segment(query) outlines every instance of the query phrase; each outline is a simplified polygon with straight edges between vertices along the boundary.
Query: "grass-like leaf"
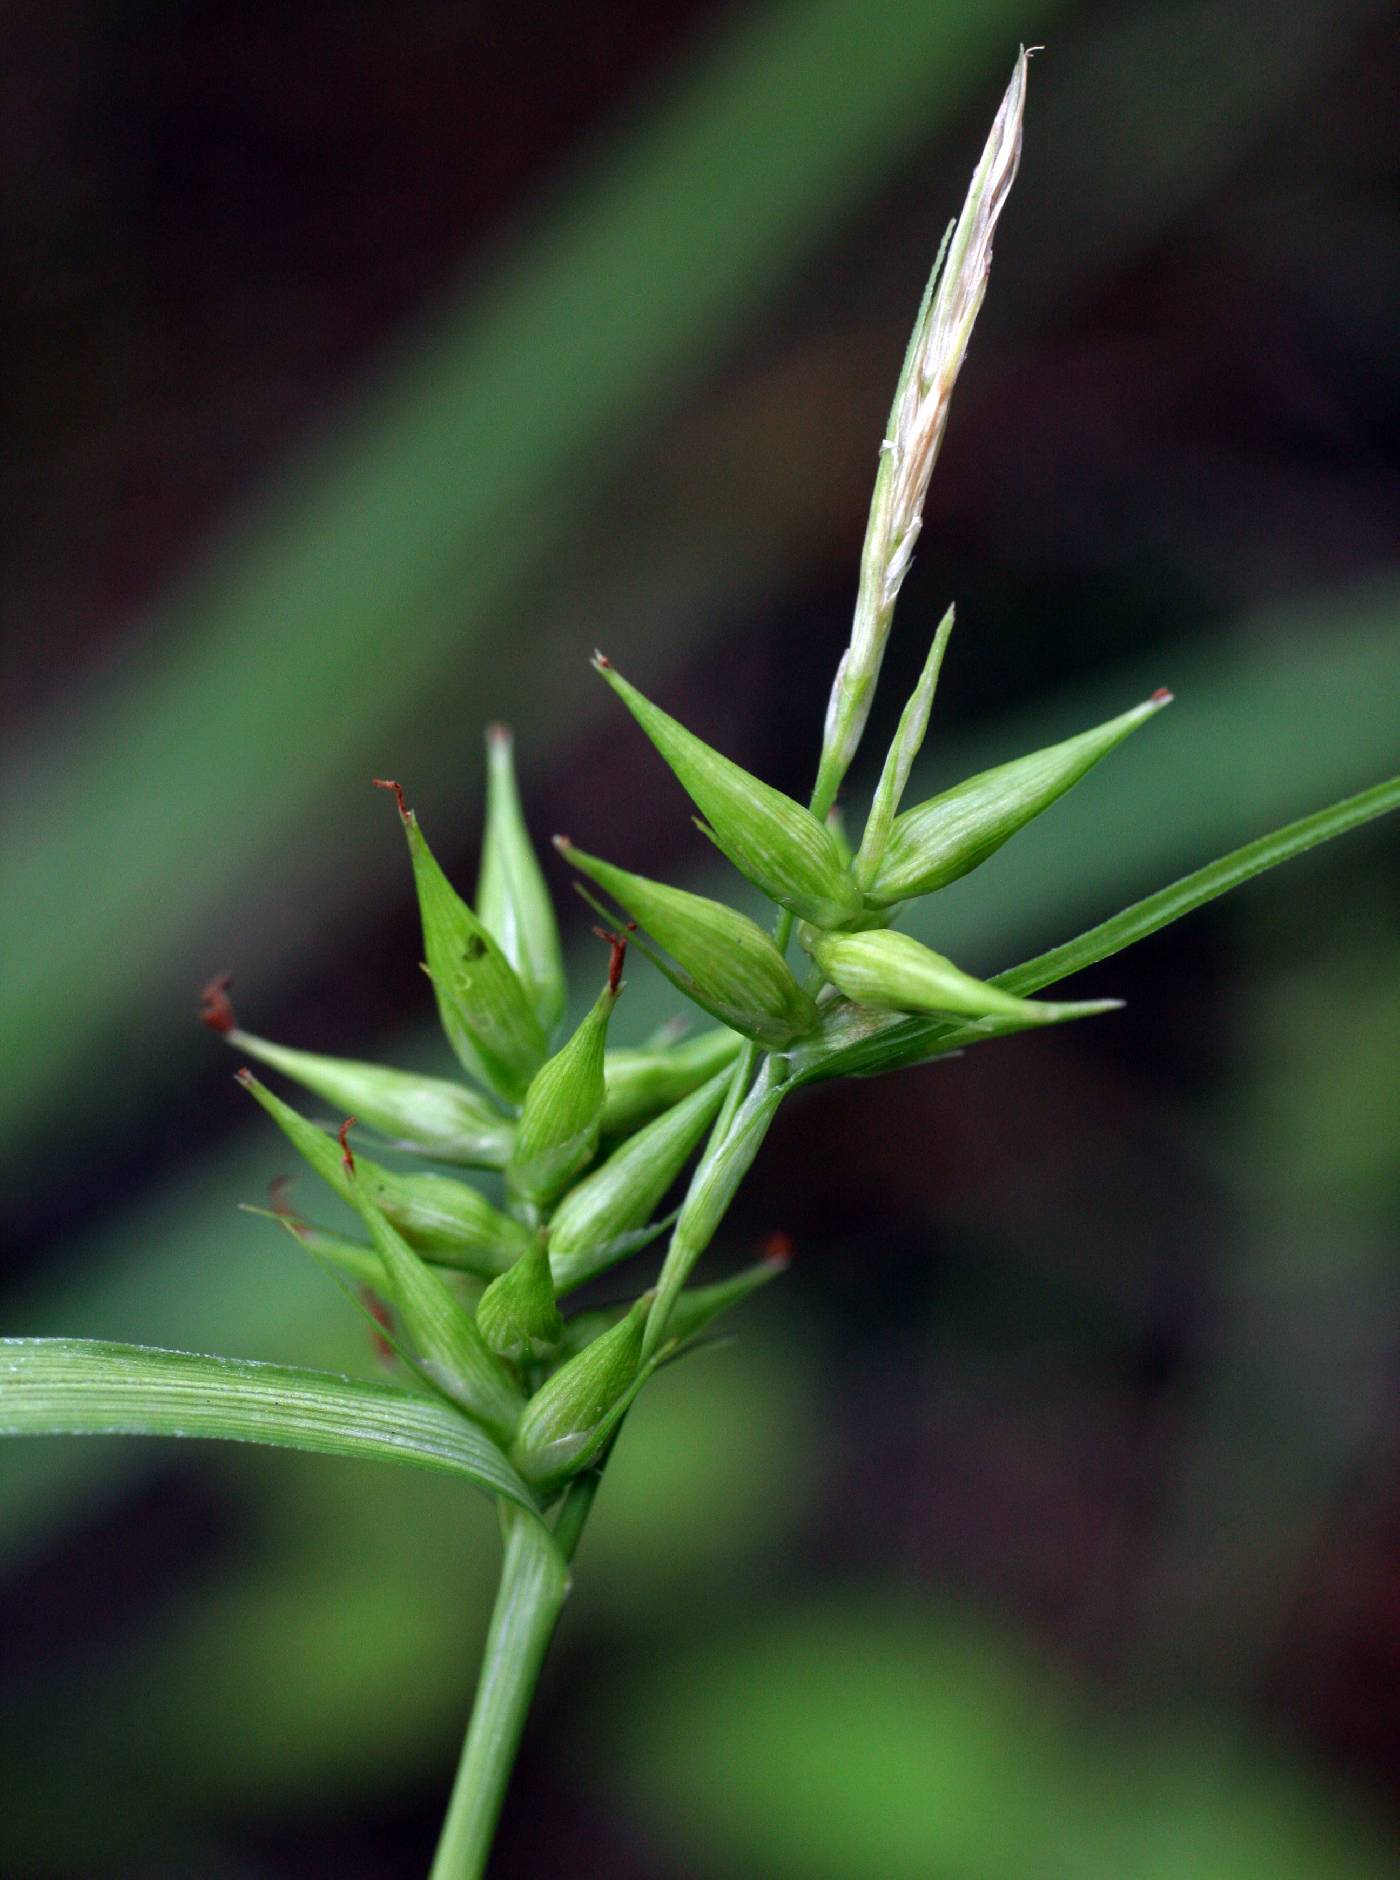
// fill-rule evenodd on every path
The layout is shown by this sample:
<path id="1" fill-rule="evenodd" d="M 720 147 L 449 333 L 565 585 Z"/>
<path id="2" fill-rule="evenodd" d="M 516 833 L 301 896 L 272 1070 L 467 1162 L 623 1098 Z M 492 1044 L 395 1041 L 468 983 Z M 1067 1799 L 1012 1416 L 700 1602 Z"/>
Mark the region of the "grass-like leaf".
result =
<path id="1" fill-rule="evenodd" d="M 462 1476 L 486 1492 L 536 1513 L 538 1504 L 494 1442 L 446 1404 L 384 1384 L 264 1362 L 237 1360 L 98 1341 L 41 1338 L 0 1340 L 0 1435 L 111 1434 L 219 1438 L 353 1457 L 377 1458 Z"/>
<path id="2" fill-rule="evenodd" d="M 1177 880 L 1059 946 L 992 977 L 991 983 L 1024 998 L 1135 944 L 1214 899 L 1306 851 L 1400 807 L 1400 777 L 1395 777 L 1266 835 Z M 795 1078 L 805 1082 L 841 1075 L 866 1075 L 914 1065 L 1019 1028 L 1014 1021 L 987 1020 L 971 1026 L 933 1018 L 908 1018 L 865 1011 L 842 1002 L 827 1011 L 820 1030 L 798 1047 L 792 1059 Z"/>

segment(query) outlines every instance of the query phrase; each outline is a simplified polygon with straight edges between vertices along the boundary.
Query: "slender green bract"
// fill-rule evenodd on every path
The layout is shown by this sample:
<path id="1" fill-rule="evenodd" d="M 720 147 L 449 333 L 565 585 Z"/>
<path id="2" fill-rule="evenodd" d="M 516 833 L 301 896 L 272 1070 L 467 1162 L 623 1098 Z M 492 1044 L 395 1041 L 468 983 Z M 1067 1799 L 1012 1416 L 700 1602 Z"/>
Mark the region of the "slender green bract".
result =
<path id="1" fill-rule="evenodd" d="M 1214 899 L 1325 842 L 1400 808 L 1400 776 L 1396 776 L 1251 842 L 1141 900 L 1075 938 L 995 977 L 996 983 L 1019 995 L 1038 991 L 1135 944 Z"/>
<path id="2" fill-rule="evenodd" d="M 898 811 L 911 770 L 924 741 L 944 657 L 954 620 L 954 608 L 949 606 L 936 633 L 919 680 L 901 716 L 895 738 L 891 743 L 870 809 L 853 873 L 862 891 L 866 890 L 884 855 L 894 817 Z"/>

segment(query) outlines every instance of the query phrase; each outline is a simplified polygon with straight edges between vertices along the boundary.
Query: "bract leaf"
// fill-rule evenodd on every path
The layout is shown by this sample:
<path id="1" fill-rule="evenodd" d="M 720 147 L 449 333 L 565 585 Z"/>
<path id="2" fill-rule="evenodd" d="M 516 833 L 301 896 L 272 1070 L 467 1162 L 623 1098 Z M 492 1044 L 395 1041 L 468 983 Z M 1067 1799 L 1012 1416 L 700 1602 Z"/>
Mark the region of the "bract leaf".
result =
<path id="1" fill-rule="evenodd" d="M 0 1435 L 129 1434 L 227 1439 L 330 1454 L 395 1461 L 467 1478 L 483 1490 L 535 1514 L 535 1499 L 503 1453 L 485 1434 L 443 1401 L 388 1385 L 277 1364 L 200 1355 L 110 1342 L 69 1339 L 0 1339 Z"/>

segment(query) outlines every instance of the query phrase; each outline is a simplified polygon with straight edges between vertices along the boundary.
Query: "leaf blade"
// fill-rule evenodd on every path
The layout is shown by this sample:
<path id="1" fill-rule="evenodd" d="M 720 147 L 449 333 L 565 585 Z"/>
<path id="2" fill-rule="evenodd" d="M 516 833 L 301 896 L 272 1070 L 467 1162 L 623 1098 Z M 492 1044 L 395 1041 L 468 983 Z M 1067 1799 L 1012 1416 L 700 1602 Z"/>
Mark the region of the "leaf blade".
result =
<path id="1" fill-rule="evenodd" d="M 1399 775 L 1284 826 L 1237 849 L 1144 898 L 1065 943 L 994 977 L 995 984 L 1020 996 L 1041 989 L 1129 947 L 1221 895 L 1323 843 L 1400 808 L 1400 779 Z"/>
<path id="2" fill-rule="evenodd" d="M 57 1338 L 0 1339 L 0 1435 L 135 1434 L 244 1441 L 329 1454 L 394 1461 L 468 1478 L 480 1489 L 537 1514 L 537 1504 L 511 1464 L 490 1439 L 447 1405 L 383 1384 L 261 1361 L 229 1359 L 112 1342 Z"/>

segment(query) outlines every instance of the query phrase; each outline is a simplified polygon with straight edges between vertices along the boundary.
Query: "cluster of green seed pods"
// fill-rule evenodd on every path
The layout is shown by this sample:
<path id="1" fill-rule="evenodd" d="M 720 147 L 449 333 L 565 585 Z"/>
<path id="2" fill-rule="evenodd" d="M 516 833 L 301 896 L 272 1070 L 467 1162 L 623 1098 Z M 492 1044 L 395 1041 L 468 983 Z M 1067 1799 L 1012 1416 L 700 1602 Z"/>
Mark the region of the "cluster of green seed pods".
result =
<path id="1" fill-rule="evenodd" d="M 910 778 L 925 739 L 954 615 L 944 616 L 887 754 L 858 846 L 848 842 L 833 809 L 868 716 L 897 596 L 921 529 L 923 503 L 955 383 L 984 292 L 994 233 L 1017 167 L 1027 65 L 1024 52 L 920 308 L 881 448 L 850 643 L 835 676 L 811 804 L 801 803 L 724 756 L 639 691 L 600 654 L 593 665 L 671 770 L 707 839 L 774 907 L 770 929 L 721 902 L 640 875 L 556 836 L 612 952 L 603 985 L 571 1033 L 558 1036 L 567 1001 L 561 942 L 548 887 L 524 823 L 507 730 L 488 731 L 485 836 L 474 906 L 448 880 L 397 783 L 375 779 L 396 796 L 418 897 L 425 971 L 465 1082 L 315 1055 L 239 1031 L 223 983 L 208 988 L 205 1019 L 243 1055 L 291 1079 L 334 1110 L 329 1129 L 304 1117 L 245 1069 L 239 1078 L 360 1225 L 357 1239 L 277 1209 L 299 1242 L 360 1292 L 389 1352 L 501 1444 L 544 1503 L 600 1457 L 649 1372 L 781 1269 L 772 1257 L 714 1286 L 686 1287 L 786 1091 L 840 1067 L 868 1068 L 878 1034 L 913 1030 L 972 1039 L 1104 1012 L 1112 1001 L 1068 1004 L 1017 998 L 895 928 L 902 908 L 977 869 L 1169 701 L 1165 691 L 1099 725 L 905 805 Z M 610 1039 L 628 944 L 634 944 L 715 1027 L 638 1051 Z M 571 1299 L 672 1228 L 656 1287 L 608 1305 Z M 409 1172 L 350 1147 L 351 1127 L 373 1130 L 388 1151 L 438 1165 Z M 665 1209 L 691 1157 L 698 1165 L 671 1215 Z"/>
<path id="2" fill-rule="evenodd" d="M 729 1102 L 743 1095 L 735 1067 L 746 1039 L 778 1064 L 844 1005 L 858 1012 L 933 1015 L 1016 1028 L 1083 1016 L 1111 1005 L 1029 1002 L 981 981 L 890 925 L 902 901 L 934 891 L 978 866 L 1166 702 L 1165 693 L 1081 735 L 987 771 L 908 809 L 899 804 L 925 733 L 952 616 L 948 614 L 897 732 L 856 854 L 830 823 L 721 755 L 648 700 L 600 658 L 594 663 L 674 773 L 715 845 L 775 905 L 776 935 L 722 903 L 634 874 L 556 837 L 559 854 L 602 895 L 610 962 L 597 998 L 565 1039 L 555 1038 L 567 1000 L 561 946 L 548 889 L 522 818 L 508 732 L 488 732 L 486 835 L 475 908 L 450 883 L 395 783 L 422 922 L 424 961 L 445 1035 L 470 1082 L 405 1072 L 278 1045 L 237 1028 L 224 985 L 209 988 L 205 1018 L 241 1053 L 298 1084 L 337 1113 L 329 1128 L 307 1118 L 244 1068 L 238 1077 L 329 1189 L 357 1215 L 364 1239 L 352 1239 L 282 1211 L 300 1244 L 361 1288 L 388 1351 L 496 1439 L 545 1500 L 597 1458 L 650 1369 L 779 1270 L 771 1258 L 718 1285 L 685 1291 L 671 1268 L 662 1277 L 666 1340 L 649 1336 L 652 1291 L 628 1305 L 563 1312 L 560 1302 L 648 1244 L 667 1226 L 665 1199 Z M 644 1049 L 609 1049 L 609 1027 L 621 994 L 626 931 L 718 1029 Z M 703 1246 L 749 1153 L 732 1130 L 702 1166 L 676 1227 L 676 1242 Z M 349 1145 L 350 1128 L 373 1130 L 386 1147 L 440 1166 L 412 1171 L 390 1166 Z M 749 1101 L 760 1131 L 777 1104 L 777 1084 Z M 810 963 L 802 979 L 786 954 L 791 920 Z M 497 1196 L 445 1169 L 480 1171 Z"/>
<path id="3" fill-rule="evenodd" d="M 901 904 L 940 889 L 973 870 L 1045 810 L 1171 698 L 1166 691 L 1088 731 L 970 778 L 926 801 L 902 810 L 899 802 L 924 737 L 953 614 L 948 611 L 891 746 L 859 851 L 853 857 L 829 824 L 702 742 L 623 679 L 601 655 L 594 664 L 651 740 L 703 818 L 699 825 L 735 868 L 800 925 L 799 936 L 814 965 L 804 985 L 779 946 L 759 925 L 721 903 L 633 874 L 556 837 L 562 855 L 651 936 L 658 964 L 692 1001 L 759 1045 L 779 1054 L 813 1033 L 833 993 L 869 1010 L 1046 1023 L 1108 1009 L 1107 1004 L 1053 1005 L 1012 999 L 911 938 L 888 930 Z"/>
<path id="4" fill-rule="evenodd" d="M 564 1312 L 561 1301 L 652 1241 L 667 1225 L 663 1202 L 720 1110 L 743 1038 L 726 1026 L 637 1049 L 609 1049 L 609 1023 L 621 995 L 626 941 L 612 932 L 605 983 L 576 1028 L 556 1040 L 568 993 L 551 899 L 521 815 L 509 734 L 495 726 L 488 734 L 486 835 L 475 908 L 452 887 L 397 786 L 392 783 L 410 854 L 422 925 L 424 962 L 447 1039 L 470 1083 L 294 1049 L 239 1029 L 223 980 L 206 989 L 204 1017 L 242 1056 L 281 1074 L 332 1108 L 326 1123 L 310 1119 L 244 1067 L 237 1077 L 325 1185 L 357 1217 L 362 1237 L 321 1227 L 280 1202 L 275 1211 L 300 1244 L 351 1286 L 373 1319 L 376 1345 L 493 1436 L 545 1500 L 601 1452 L 636 1389 L 655 1364 L 780 1269 L 770 1258 L 725 1283 L 688 1294 L 663 1353 L 643 1361 L 649 1291 L 634 1303 Z M 386 1153 L 416 1157 L 437 1167 L 392 1167 L 358 1146 L 372 1130 Z M 758 934 L 763 947 L 791 978 L 771 941 Z"/>

